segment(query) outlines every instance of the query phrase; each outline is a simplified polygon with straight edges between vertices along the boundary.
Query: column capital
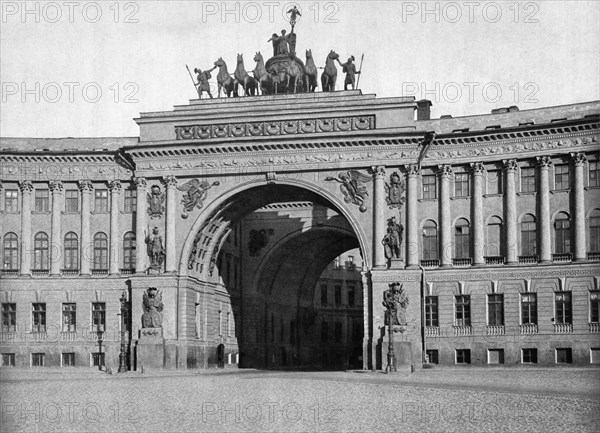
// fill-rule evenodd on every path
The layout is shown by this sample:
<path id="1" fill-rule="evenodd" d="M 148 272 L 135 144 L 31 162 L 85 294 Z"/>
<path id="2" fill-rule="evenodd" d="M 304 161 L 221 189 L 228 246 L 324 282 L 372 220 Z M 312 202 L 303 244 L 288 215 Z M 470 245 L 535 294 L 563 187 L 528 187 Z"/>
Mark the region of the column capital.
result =
<path id="1" fill-rule="evenodd" d="M 483 174 L 486 170 L 484 164 L 480 162 L 476 162 L 474 163 L 470 163 L 470 168 L 473 174 L 476 175 L 483 175 Z"/>
<path id="2" fill-rule="evenodd" d="M 407 164 L 409 165 L 405 165 L 405 169 L 409 177 L 410 176 L 418 176 L 420 173 L 420 167 L 416 164 Z"/>
<path id="3" fill-rule="evenodd" d="M 447 164 L 442 164 L 444 165 L 438 165 L 438 173 L 440 177 L 445 178 L 450 178 L 453 172 L 452 169 L 451 165 Z"/>
<path id="4" fill-rule="evenodd" d="M 570 155 L 575 166 L 583 166 L 587 160 L 585 153 L 581 152 L 572 152 L 574 153 L 570 153 Z"/>
<path id="5" fill-rule="evenodd" d="M 52 192 L 54 194 L 58 194 L 62 193 L 63 189 L 63 183 L 60 181 L 50 181 L 49 184 L 49 188 Z"/>
<path id="6" fill-rule="evenodd" d="M 146 188 L 147 184 L 146 179 L 142 177 L 135 177 L 134 180 L 135 185 L 137 189 L 141 189 Z"/>
<path id="7" fill-rule="evenodd" d="M 169 176 L 164 176 L 162 180 L 165 187 L 169 188 L 173 188 L 177 186 L 177 179 L 176 177 L 172 175 L 167 175 Z"/>
<path id="8" fill-rule="evenodd" d="M 508 172 L 513 171 L 513 172 L 517 170 L 518 168 L 518 164 L 516 159 L 511 159 L 507 160 L 502 160 L 503 164 L 504 170 Z"/>
<path id="9" fill-rule="evenodd" d="M 108 186 L 111 193 L 120 193 L 121 189 L 122 189 L 122 185 L 120 180 L 113 180 L 108 182 Z"/>
<path id="10" fill-rule="evenodd" d="M 552 159 L 548 156 L 542 156 L 536 158 L 537 164 L 543 169 L 548 169 L 552 164 Z"/>
<path id="11" fill-rule="evenodd" d="M 93 190 L 93 185 L 90 179 L 85 179 L 83 180 L 79 180 L 78 182 L 78 186 L 79 188 L 82 193 L 91 193 Z"/>
<path id="12" fill-rule="evenodd" d="M 26 193 L 31 193 L 34 189 L 33 185 L 31 181 L 20 181 L 19 183 L 19 187 L 21 191 L 24 195 Z"/>
<path id="13" fill-rule="evenodd" d="M 375 178 L 384 178 L 385 174 L 385 167 L 383 166 L 371 166 L 368 170 L 371 175 Z"/>

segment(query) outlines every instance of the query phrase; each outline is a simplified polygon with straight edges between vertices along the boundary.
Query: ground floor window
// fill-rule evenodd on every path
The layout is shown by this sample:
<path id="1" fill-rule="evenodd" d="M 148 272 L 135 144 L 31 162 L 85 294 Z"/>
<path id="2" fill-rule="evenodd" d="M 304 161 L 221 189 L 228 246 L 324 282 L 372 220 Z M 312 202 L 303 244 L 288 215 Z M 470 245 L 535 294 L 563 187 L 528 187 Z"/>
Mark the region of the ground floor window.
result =
<path id="1" fill-rule="evenodd" d="M 535 348 L 524 348 L 526 349 L 522 349 L 522 363 L 526 363 L 535 364 L 537 363 L 537 349 Z"/>
<path id="2" fill-rule="evenodd" d="M 34 367 L 39 367 L 44 366 L 44 360 L 45 354 L 43 353 L 32 353 L 31 356 L 31 366 Z"/>
<path id="3" fill-rule="evenodd" d="M 471 363 L 470 350 L 471 349 L 457 349 L 456 352 L 456 364 L 469 364 Z"/>
<path id="4" fill-rule="evenodd" d="M 504 364 L 504 349 L 489 349 L 488 352 L 488 364 Z"/>
<path id="5" fill-rule="evenodd" d="M 556 363 L 559 364 L 571 364 L 572 362 L 572 349 L 570 348 L 557 348 L 556 351 Z"/>
<path id="6" fill-rule="evenodd" d="M 591 348 L 590 351 L 590 363 L 593 364 L 600 364 L 600 348 Z"/>
<path id="7" fill-rule="evenodd" d="M 1 358 L 1 366 L 6 367 L 11 366 L 9 367 L 14 367 L 15 365 L 15 354 L 13 353 L 2 353 Z"/>
<path id="8" fill-rule="evenodd" d="M 428 358 L 428 362 L 431 364 L 439 364 L 438 350 L 426 350 L 426 354 Z"/>
<path id="9" fill-rule="evenodd" d="M 105 364 L 105 353 L 92 353 L 92 366 L 98 366 L 96 367 L 104 366 Z"/>
<path id="10" fill-rule="evenodd" d="M 75 353 L 62 353 L 62 366 L 64 367 L 71 366 L 75 366 Z"/>

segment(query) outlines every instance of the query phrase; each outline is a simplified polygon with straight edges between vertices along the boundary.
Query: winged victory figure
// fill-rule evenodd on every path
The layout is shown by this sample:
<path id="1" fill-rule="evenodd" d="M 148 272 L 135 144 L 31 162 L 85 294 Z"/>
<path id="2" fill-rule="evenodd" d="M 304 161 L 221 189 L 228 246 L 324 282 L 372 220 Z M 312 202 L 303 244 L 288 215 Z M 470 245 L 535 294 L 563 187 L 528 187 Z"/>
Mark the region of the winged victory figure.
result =
<path id="1" fill-rule="evenodd" d="M 347 170 L 349 171 L 339 172 L 337 178 L 330 176 L 325 179 L 327 181 L 335 181 L 340 183 L 340 190 L 344 196 L 344 201 L 347 203 L 352 203 L 359 206 L 360 212 L 365 212 L 367 209 L 364 203 L 365 196 L 367 196 L 368 192 L 365 184 L 372 180 L 371 176 L 363 174 L 356 170 Z"/>
<path id="2" fill-rule="evenodd" d="M 205 180 L 200 181 L 200 180 L 196 178 L 190 180 L 184 184 L 176 188 L 187 193 L 183 195 L 182 202 L 184 209 L 182 213 L 182 218 L 187 218 L 189 212 L 190 212 L 196 207 L 200 209 L 207 194 L 207 190 L 213 186 L 217 186 L 220 184 L 217 180 L 211 184 Z"/>

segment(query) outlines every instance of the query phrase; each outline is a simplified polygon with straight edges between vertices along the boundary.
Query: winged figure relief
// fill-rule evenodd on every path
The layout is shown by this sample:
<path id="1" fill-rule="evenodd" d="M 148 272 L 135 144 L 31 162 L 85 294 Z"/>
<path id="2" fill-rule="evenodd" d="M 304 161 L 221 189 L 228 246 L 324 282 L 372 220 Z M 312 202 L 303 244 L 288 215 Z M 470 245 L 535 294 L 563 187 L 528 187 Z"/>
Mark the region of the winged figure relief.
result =
<path id="1" fill-rule="evenodd" d="M 361 212 L 365 212 L 367 209 L 364 204 L 365 196 L 369 195 L 365 184 L 372 180 L 372 176 L 363 174 L 356 170 L 349 170 L 347 171 L 339 172 L 337 178 L 335 177 L 329 176 L 324 179 L 327 181 L 335 181 L 340 183 L 340 190 L 344 196 L 344 201 L 347 203 L 352 203 L 358 206 Z"/>
<path id="2" fill-rule="evenodd" d="M 178 190 L 186 192 L 184 193 L 181 203 L 183 204 L 184 209 L 181 215 L 184 219 L 188 217 L 188 213 L 192 211 L 195 208 L 201 208 L 204 200 L 206 198 L 207 192 L 211 187 L 221 185 L 217 180 L 211 184 L 205 180 L 200 181 L 200 180 L 196 178 L 190 180 L 184 184 L 177 187 Z"/>

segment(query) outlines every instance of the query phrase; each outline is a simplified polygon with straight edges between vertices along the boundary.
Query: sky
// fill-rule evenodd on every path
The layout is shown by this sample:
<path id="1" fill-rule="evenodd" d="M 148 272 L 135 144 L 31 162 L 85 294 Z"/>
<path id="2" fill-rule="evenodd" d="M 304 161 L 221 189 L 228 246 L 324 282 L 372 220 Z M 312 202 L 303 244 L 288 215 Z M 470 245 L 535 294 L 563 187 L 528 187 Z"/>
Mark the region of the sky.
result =
<path id="1" fill-rule="evenodd" d="M 294 2 L 260 1 L 223 2 L 219 1 L 154 1 L 104 2 L 70 1 L 43 2 L 2 1 L 0 28 L 0 76 L 2 95 L 0 103 L 0 137 L 102 137 L 139 136 L 139 129 L 133 119 L 143 112 L 172 110 L 172 106 L 185 104 L 197 95 L 186 67 L 208 69 L 221 56 L 233 73 L 237 53 L 243 53 L 247 71 L 255 68 L 254 55 L 259 50 L 267 60 L 272 54 L 271 35 L 291 28 L 285 13 Z M 306 49 L 311 49 L 317 66 L 323 66 L 327 53 L 333 48 L 344 62 L 352 54 L 361 68 L 360 90 L 382 97 L 405 96 L 433 100 L 432 116 L 485 114 L 498 107 L 517 106 L 522 110 L 596 100 L 600 99 L 600 1 L 497 1 L 432 2 L 412 1 L 312 1 L 296 2 L 302 14 L 295 27 L 298 55 L 304 62 Z M 343 73 L 338 70 L 338 87 L 343 85 Z"/>

